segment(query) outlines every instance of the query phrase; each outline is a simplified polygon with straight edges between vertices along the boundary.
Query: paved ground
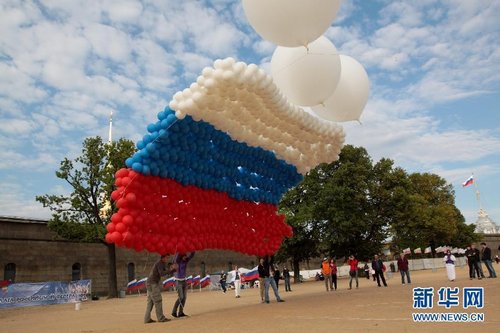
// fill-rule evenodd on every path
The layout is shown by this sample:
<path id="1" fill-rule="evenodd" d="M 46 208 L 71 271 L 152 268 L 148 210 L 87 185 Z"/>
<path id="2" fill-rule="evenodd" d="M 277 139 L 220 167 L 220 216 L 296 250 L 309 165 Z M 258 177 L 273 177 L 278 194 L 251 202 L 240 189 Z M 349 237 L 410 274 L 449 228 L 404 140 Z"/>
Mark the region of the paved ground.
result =
<path id="1" fill-rule="evenodd" d="M 500 279 L 468 280 L 466 268 L 458 268 L 456 282 L 447 282 L 445 270 L 412 272 L 413 285 L 401 285 L 398 274 L 388 281 L 389 288 L 378 288 L 372 280 L 360 279 L 360 289 L 347 290 L 347 279 L 340 280 L 338 291 L 326 293 L 323 282 L 308 282 L 292 286 L 293 292 L 284 294 L 282 284 L 280 290 L 286 303 L 276 303 L 273 297 L 271 304 L 261 304 L 258 289 L 242 290 L 242 298 L 236 299 L 231 291 L 226 294 L 215 291 L 189 292 L 186 308 L 189 318 L 175 319 L 167 323 L 154 323 L 146 325 L 142 323 L 146 298 L 142 296 L 129 296 L 124 299 L 102 300 L 83 303 L 80 311 L 75 311 L 75 304 L 0 310 L 0 333 L 21 332 L 25 333 L 64 332 L 88 333 L 93 332 L 127 333 L 132 332 L 264 332 L 382 332 L 386 333 L 393 332 L 454 332 L 500 332 Z M 485 291 L 485 305 L 483 309 L 462 309 L 462 297 L 460 297 L 460 307 L 448 310 L 436 306 L 437 296 L 434 302 L 434 309 L 426 312 L 482 312 L 485 316 L 485 323 L 414 323 L 411 318 L 413 301 L 412 287 L 432 287 L 436 290 L 443 286 L 471 287 L 482 286 Z M 171 307 L 176 297 L 174 293 L 163 293 L 165 314 L 169 317 Z M 500 273 L 500 265 L 495 267 Z"/>

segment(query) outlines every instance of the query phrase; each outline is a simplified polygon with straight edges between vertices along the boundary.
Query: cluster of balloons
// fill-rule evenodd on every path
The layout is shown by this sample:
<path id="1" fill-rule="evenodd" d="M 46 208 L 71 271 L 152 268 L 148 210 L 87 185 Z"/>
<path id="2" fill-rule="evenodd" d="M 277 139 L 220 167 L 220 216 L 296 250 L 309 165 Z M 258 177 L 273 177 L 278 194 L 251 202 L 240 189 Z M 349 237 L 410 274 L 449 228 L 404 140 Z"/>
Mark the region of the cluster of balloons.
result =
<path id="1" fill-rule="evenodd" d="M 213 190 L 204 190 L 194 186 L 185 186 L 173 180 L 152 176 L 146 176 L 129 169 L 119 169 L 115 176 L 115 184 L 117 188 L 111 195 L 120 211 L 113 215 L 107 229 L 106 241 L 138 251 L 146 250 L 150 252 L 165 253 L 175 253 L 195 251 L 209 248 L 233 250 L 250 255 L 260 256 L 276 252 L 284 238 L 292 235 L 292 228 L 284 223 L 284 216 L 276 214 L 276 205 L 234 200 L 225 193 Z"/>
<path id="2" fill-rule="evenodd" d="M 296 166 L 299 173 L 304 174 L 322 162 L 329 163 L 338 159 L 345 137 L 342 127 L 335 123 L 327 122 L 321 120 L 293 104 L 282 94 L 270 76 L 253 64 L 248 65 L 242 62 L 236 62 L 232 57 L 221 60 L 216 60 L 213 67 L 204 68 L 202 73 L 190 87 L 176 93 L 169 105 L 179 120 L 189 115 L 196 121 L 206 121 L 219 130 L 227 133 L 232 139 L 273 152 L 278 158 Z"/>
<path id="3" fill-rule="evenodd" d="M 243 7 L 248 20 L 254 29 L 265 39 L 278 45 L 272 57 L 271 63 L 272 75 L 277 85 L 290 101 L 298 105 L 312 107 L 312 111 L 321 118 L 336 122 L 358 120 L 368 99 L 369 91 L 369 82 L 367 74 L 362 65 L 354 59 L 344 55 L 340 55 L 334 45 L 326 37 L 321 36 L 330 26 L 334 20 L 340 5 L 340 0 L 318 0 L 314 1 L 306 0 L 243 0 Z"/>
<path id="4" fill-rule="evenodd" d="M 173 179 L 184 185 L 194 185 L 203 189 L 214 189 L 226 193 L 234 199 L 277 204 L 284 193 L 290 188 L 302 180 L 302 175 L 298 173 L 296 167 L 276 158 L 274 154 L 259 147 L 251 147 L 246 144 L 234 141 L 227 134 L 216 129 L 208 123 L 201 121 L 195 122 L 190 116 L 178 121 L 171 109 L 167 108 L 158 114 L 158 122 L 147 125 L 148 133 L 136 144 L 139 151 L 126 160 L 126 166 L 139 173 Z"/>

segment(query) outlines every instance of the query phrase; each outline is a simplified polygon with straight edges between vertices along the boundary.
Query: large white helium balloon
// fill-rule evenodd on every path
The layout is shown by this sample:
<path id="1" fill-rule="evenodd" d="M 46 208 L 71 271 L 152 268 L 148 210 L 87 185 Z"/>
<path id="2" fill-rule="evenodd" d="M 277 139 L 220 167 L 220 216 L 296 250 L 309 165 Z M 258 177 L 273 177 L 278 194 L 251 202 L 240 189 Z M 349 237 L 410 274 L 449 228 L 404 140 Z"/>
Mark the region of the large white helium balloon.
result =
<path id="1" fill-rule="evenodd" d="M 340 6 L 340 0 L 242 0 L 244 11 L 249 22 L 259 35 L 265 39 L 281 46 L 291 47 L 304 46 L 315 40 L 323 34 L 333 22 Z"/>
<path id="2" fill-rule="evenodd" d="M 359 119 L 368 100 L 370 88 L 369 79 L 365 70 L 360 63 L 351 57 L 344 55 L 340 55 L 341 65 L 341 73 L 339 82 L 335 91 L 323 104 L 312 107 L 312 111 L 321 118 L 332 121 L 339 122 L 351 121 Z"/>
<path id="3" fill-rule="evenodd" d="M 308 48 L 302 47 L 291 48 L 285 47 L 277 47 L 272 57 L 271 64 L 271 69 L 273 78 L 276 84 L 283 94 L 294 104 L 304 106 L 313 106 L 323 103 L 334 91 L 337 85 L 340 75 L 340 59 L 337 51 L 335 47 L 327 38 L 322 36 L 310 44 Z"/>

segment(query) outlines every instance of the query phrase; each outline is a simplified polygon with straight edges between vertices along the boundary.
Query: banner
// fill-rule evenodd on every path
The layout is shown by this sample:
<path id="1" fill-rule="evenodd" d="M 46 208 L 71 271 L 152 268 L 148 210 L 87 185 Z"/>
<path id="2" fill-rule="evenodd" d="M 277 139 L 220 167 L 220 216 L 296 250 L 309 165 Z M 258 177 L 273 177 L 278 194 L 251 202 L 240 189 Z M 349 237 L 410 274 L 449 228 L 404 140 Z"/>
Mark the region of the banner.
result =
<path id="1" fill-rule="evenodd" d="M 15 283 L 10 285 L 5 288 L 0 289 L 0 309 L 4 308 L 8 308 L 67 303 L 75 303 L 88 300 L 91 293 L 91 280 L 79 280 L 70 282 L 52 282 L 30 283 Z"/>

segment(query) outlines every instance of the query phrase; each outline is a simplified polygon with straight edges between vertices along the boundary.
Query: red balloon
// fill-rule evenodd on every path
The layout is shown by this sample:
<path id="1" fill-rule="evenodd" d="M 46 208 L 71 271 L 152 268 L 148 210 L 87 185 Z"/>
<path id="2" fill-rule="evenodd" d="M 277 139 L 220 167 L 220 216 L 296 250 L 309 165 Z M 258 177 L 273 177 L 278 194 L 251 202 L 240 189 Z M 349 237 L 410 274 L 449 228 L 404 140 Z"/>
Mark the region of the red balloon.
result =
<path id="1" fill-rule="evenodd" d="M 127 229 L 127 228 L 124 223 L 118 223 L 115 225 L 115 229 L 118 233 L 122 233 L 126 231 Z"/>
<path id="2" fill-rule="evenodd" d="M 122 168 L 118 170 L 115 174 L 115 178 L 124 177 L 128 175 L 129 174 L 129 170 L 126 168 Z"/>
<path id="3" fill-rule="evenodd" d="M 107 228 L 108 233 L 111 233 L 115 231 L 115 224 L 112 222 L 106 225 L 106 230 Z"/>
<path id="4" fill-rule="evenodd" d="M 134 218 L 130 215 L 125 215 L 122 219 L 123 224 L 128 225 L 126 226 L 131 226 L 133 224 L 134 220 Z"/>
<path id="5" fill-rule="evenodd" d="M 109 244 L 113 243 L 114 241 L 111 233 L 107 233 L 109 234 L 106 234 L 105 239 L 105 241 Z"/>

